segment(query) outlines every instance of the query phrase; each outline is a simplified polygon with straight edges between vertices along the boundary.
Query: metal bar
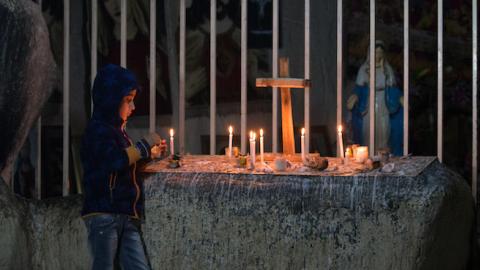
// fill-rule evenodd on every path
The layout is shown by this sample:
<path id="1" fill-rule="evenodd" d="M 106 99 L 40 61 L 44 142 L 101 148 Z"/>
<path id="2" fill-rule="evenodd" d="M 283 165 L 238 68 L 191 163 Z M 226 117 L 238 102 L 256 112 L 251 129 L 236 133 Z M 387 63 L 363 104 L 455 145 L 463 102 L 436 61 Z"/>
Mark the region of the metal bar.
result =
<path id="1" fill-rule="evenodd" d="M 310 80 L 310 0 L 305 0 L 305 18 L 304 27 L 305 31 L 304 36 L 305 39 L 304 44 L 304 75 L 306 80 Z M 306 132 L 305 137 L 305 153 L 309 153 L 310 135 L 310 87 L 306 87 L 304 91 L 304 127 Z"/>
<path id="2" fill-rule="evenodd" d="M 64 40 L 63 63 L 63 130 L 63 173 L 62 196 L 69 196 L 69 119 L 69 107 L 70 91 L 69 87 L 70 73 L 70 54 L 69 56 L 70 48 L 70 0 L 64 0 Z"/>
<path id="3" fill-rule="evenodd" d="M 185 153 L 185 109 L 186 111 L 185 102 L 185 69 L 186 65 L 185 61 L 185 57 L 186 49 L 185 51 L 186 41 L 186 9 L 185 0 L 180 0 L 180 30 L 179 67 L 179 145 L 180 153 Z"/>
<path id="4" fill-rule="evenodd" d="M 165 23 L 166 33 L 166 43 L 168 54 L 168 70 L 170 83 L 172 110 L 171 124 L 174 128 L 178 130 L 179 118 L 179 65 L 179 53 L 176 34 L 179 26 L 179 22 L 178 15 L 180 13 L 179 6 L 180 3 L 177 1 L 163 1 L 163 6 L 165 11 L 165 15 L 163 18 Z M 178 144 L 179 140 L 176 140 Z M 183 150 L 179 148 L 181 152 Z"/>
<path id="5" fill-rule="evenodd" d="M 343 0 L 338 0 L 337 3 L 337 126 L 342 125 L 342 114 L 343 106 L 342 97 L 343 79 L 342 81 L 343 75 L 343 66 L 342 68 L 343 60 Z M 341 157 L 343 153 L 340 153 L 340 145 L 337 141 L 337 157 Z"/>
<path id="6" fill-rule="evenodd" d="M 403 83 L 404 93 L 404 122 L 403 141 L 404 147 L 403 151 L 404 155 L 408 155 L 409 151 L 409 0 L 404 0 L 404 75 Z"/>
<path id="7" fill-rule="evenodd" d="M 278 0 L 273 0 L 273 7 L 272 38 L 272 76 L 274 79 L 278 78 L 278 60 L 279 38 L 279 5 Z M 278 150 L 278 97 L 278 88 L 273 86 L 272 91 L 272 152 L 277 154 Z"/>
<path id="8" fill-rule="evenodd" d="M 121 0 L 121 51 L 121 57 L 120 62 L 122 67 L 126 68 L 127 64 L 126 61 L 126 57 L 127 51 L 126 53 L 127 41 L 127 25 L 126 21 L 127 15 L 127 0 Z"/>
<path id="9" fill-rule="evenodd" d="M 478 17 L 478 5 L 477 0 L 473 0 L 472 5 L 472 42 L 473 40 L 472 49 L 472 93 L 472 158 L 472 194 L 474 198 L 475 204 L 477 203 L 477 192 L 478 170 L 478 162 L 477 158 L 478 150 L 478 136 L 477 132 L 478 124 L 478 106 L 477 101 L 478 81 L 477 83 L 478 75 L 478 40 L 477 42 L 478 34 L 478 27 L 477 23 Z"/>
<path id="10" fill-rule="evenodd" d="M 370 117 L 369 121 L 369 133 L 370 137 L 369 143 L 370 155 L 373 156 L 375 152 L 375 70 L 375 10 L 375 0 L 370 0 L 370 44 L 369 49 L 370 47 L 369 54 L 370 58 L 369 67 L 370 68 L 369 73 L 369 113 Z"/>
<path id="11" fill-rule="evenodd" d="M 156 0 L 150 0 L 150 44 L 149 71 L 150 75 L 149 82 L 150 99 L 149 110 L 149 129 L 150 133 L 155 132 L 156 122 Z"/>
<path id="12" fill-rule="evenodd" d="M 95 78 L 97 71 L 97 51 L 98 29 L 98 0 L 92 0 L 92 5 L 91 7 L 92 11 L 91 17 L 92 15 L 91 34 L 91 91 L 93 88 L 93 86 Z M 91 93 L 91 115 L 93 112 L 93 93 Z"/>
<path id="13" fill-rule="evenodd" d="M 41 169 L 42 159 L 41 152 L 42 154 L 42 143 L 41 145 L 42 139 L 41 133 L 42 131 L 42 120 L 41 113 L 37 121 L 37 130 L 36 159 L 35 183 L 35 198 L 39 200 L 41 199 L 42 195 L 42 179 L 41 177 L 42 173 Z M 39 3 L 40 10 L 42 13 L 42 0 L 39 0 L 38 5 Z"/>
<path id="14" fill-rule="evenodd" d="M 42 141 L 42 118 L 40 115 L 37 122 L 37 152 L 36 161 L 35 182 L 35 197 L 40 200 L 42 196 L 42 177 L 41 179 L 42 173 L 41 167 L 42 163 L 42 157 L 41 159 L 42 147 L 41 143 Z"/>
<path id="15" fill-rule="evenodd" d="M 437 85 L 438 89 L 437 104 L 437 113 L 438 117 L 437 122 L 437 155 L 440 162 L 443 162 L 443 0 L 438 0 L 438 20 L 437 24 L 438 30 L 438 50 L 437 48 L 438 56 L 437 66 L 438 72 Z"/>
<path id="16" fill-rule="evenodd" d="M 211 0 L 210 13 L 210 155 L 214 155 L 216 151 L 216 89 L 216 0 Z"/>
<path id="17" fill-rule="evenodd" d="M 248 4 L 247 0 L 242 0 L 241 5 L 241 152 L 246 154 L 246 148 L 247 126 L 247 48 L 247 10 L 248 12 L 247 5 Z"/>

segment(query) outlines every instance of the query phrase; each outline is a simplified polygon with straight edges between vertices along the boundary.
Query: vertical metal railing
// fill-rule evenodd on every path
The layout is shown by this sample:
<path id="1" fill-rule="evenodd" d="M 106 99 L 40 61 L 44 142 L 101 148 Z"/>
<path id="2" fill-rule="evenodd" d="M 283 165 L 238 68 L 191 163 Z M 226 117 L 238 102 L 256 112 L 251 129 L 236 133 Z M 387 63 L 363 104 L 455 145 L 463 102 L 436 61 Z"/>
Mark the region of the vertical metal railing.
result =
<path id="1" fill-rule="evenodd" d="M 369 63 L 369 117 L 370 115 L 369 122 L 369 144 L 370 156 L 373 156 L 375 152 L 375 70 L 376 72 L 375 65 L 375 0 L 370 0 L 370 35 L 369 58 L 370 56 Z"/>
<path id="2" fill-rule="evenodd" d="M 149 78 L 149 90 L 150 94 L 149 107 L 149 132 L 155 132 L 156 128 L 156 0 L 150 0 L 150 25 L 149 29 L 150 33 L 149 70 L 150 75 Z"/>
<path id="3" fill-rule="evenodd" d="M 304 44 L 304 78 L 308 81 L 310 78 L 310 0 L 305 0 L 305 7 L 304 22 L 305 26 L 304 39 L 305 39 Z M 305 87 L 304 91 L 304 127 L 306 132 L 305 137 L 305 152 L 309 154 L 310 138 L 310 87 Z"/>
<path id="4" fill-rule="evenodd" d="M 185 0 L 180 0 L 180 28 L 179 57 L 179 145 L 180 153 L 185 153 L 185 89 L 185 52 L 186 24 L 186 11 Z"/>
<path id="5" fill-rule="evenodd" d="M 241 152 L 246 154 L 246 148 L 247 126 L 247 48 L 247 22 L 248 0 L 241 0 L 241 129 L 240 133 L 241 137 Z"/>
<path id="6" fill-rule="evenodd" d="M 210 9 L 210 155 L 214 155 L 216 152 L 216 0 L 211 0 Z"/>
<path id="7" fill-rule="evenodd" d="M 69 115 L 70 101 L 69 103 L 70 95 L 70 50 L 70 0 L 64 0 L 64 33 L 63 68 L 63 181 L 62 196 L 68 196 L 70 191 L 69 178 L 69 152 L 70 146 L 69 129 L 70 119 Z"/>
<path id="8" fill-rule="evenodd" d="M 272 75 L 273 79 L 278 78 L 278 61 L 279 39 L 279 0 L 273 0 L 272 32 Z M 278 87 L 272 87 L 272 152 L 277 154 L 278 150 L 278 97 Z"/>
<path id="9" fill-rule="evenodd" d="M 478 5 L 477 0 L 473 0 L 472 3 L 472 74 L 472 139 L 472 194 L 476 204 L 477 200 L 477 190 L 478 168 L 478 162 L 477 158 L 478 150 L 478 136 L 477 132 L 478 124 L 478 106 L 477 102 L 478 80 L 478 39 L 478 27 L 477 23 L 478 17 Z"/>
<path id="10" fill-rule="evenodd" d="M 35 198 L 39 200 L 42 198 L 42 172 L 41 168 L 42 164 L 42 120 L 41 112 L 40 114 L 36 124 L 37 131 L 36 146 L 36 161 L 35 182 Z M 38 4 L 42 15 L 43 17 L 42 7 L 43 3 L 42 0 L 39 0 Z"/>
<path id="11" fill-rule="evenodd" d="M 127 0 L 121 0 L 121 38 L 120 42 L 121 48 L 121 56 L 120 63 L 122 67 L 126 68 L 127 66 Z"/>
<path id="12" fill-rule="evenodd" d="M 438 9 L 437 18 L 437 33 L 438 37 L 437 44 L 437 72 L 438 70 L 437 85 L 438 92 L 437 99 L 437 151 L 437 155 L 440 162 L 443 162 L 443 0 L 438 0 L 437 5 Z"/>
<path id="13" fill-rule="evenodd" d="M 403 154 L 408 156 L 409 150 L 409 0 L 404 0 L 404 50 L 403 54 L 404 58 L 403 84 L 404 94 L 404 105 L 403 103 L 404 111 L 404 120 L 403 143 Z"/>
<path id="14" fill-rule="evenodd" d="M 98 0 L 92 0 L 91 5 L 91 61 L 91 65 L 90 80 L 91 84 L 90 85 L 91 87 L 90 92 L 93 88 L 93 86 L 95 78 L 97 71 L 97 51 L 98 29 Z M 91 115 L 93 112 L 93 93 L 91 93 L 91 111 Z"/>
<path id="15" fill-rule="evenodd" d="M 343 0 L 338 0 L 337 3 L 337 63 L 337 117 L 336 126 L 342 125 L 343 101 L 342 95 L 343 89 L 343 69 L 342 71 L 343 61 Z M 340 145 L 337 141 L 337 157 L 341 157 L 342 153 L 340 153 Z"/>

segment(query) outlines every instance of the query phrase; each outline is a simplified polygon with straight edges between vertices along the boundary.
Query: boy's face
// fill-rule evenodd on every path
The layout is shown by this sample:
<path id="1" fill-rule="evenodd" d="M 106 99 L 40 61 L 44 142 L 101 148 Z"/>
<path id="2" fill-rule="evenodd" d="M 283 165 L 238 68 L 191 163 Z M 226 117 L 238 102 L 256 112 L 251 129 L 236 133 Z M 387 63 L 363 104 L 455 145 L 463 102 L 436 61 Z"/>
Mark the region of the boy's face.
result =
<path id="1" fill-rule="evenodd" d="M 131 91 L 130 92 L 127 96 L 124 96 L 120 105 L 119 113 L 122 120 L 126 121 L 135 109 L 134 101 L 133 101 L 136 95 L 136 89 L 135 89 Z"/>

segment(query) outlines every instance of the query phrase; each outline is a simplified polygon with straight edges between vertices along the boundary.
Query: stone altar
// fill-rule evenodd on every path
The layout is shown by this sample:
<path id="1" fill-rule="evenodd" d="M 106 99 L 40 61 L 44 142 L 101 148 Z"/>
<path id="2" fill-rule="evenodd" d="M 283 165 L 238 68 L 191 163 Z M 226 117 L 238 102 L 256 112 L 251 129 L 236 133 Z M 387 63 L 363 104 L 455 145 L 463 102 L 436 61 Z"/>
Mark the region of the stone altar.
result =
<path id="1" fill-rule="evenodd" d="M 392 172 L 350 170 L 337 159 L 329 159 L 331 169 L 322 172 L 316 171 L 300 170 L 300 166 L 293 164 L 292 171 L 284 173 L 267 173 L 236 168 L 233 162 L 223 157 L 195 156 L 186 156 L 180 169 L 166 169 L 167 161 L 153 162 L 144 167 L 145 177 L 144 181 L 146 218 L 144 233 L 147 248 L 153 269 L 462 269 L 466 266 L 469 256 L 474 214 L 473 202 L 468 186 L 464 180 L 431 157 L 414 157 L 393 160 L 396 169 Z"/>

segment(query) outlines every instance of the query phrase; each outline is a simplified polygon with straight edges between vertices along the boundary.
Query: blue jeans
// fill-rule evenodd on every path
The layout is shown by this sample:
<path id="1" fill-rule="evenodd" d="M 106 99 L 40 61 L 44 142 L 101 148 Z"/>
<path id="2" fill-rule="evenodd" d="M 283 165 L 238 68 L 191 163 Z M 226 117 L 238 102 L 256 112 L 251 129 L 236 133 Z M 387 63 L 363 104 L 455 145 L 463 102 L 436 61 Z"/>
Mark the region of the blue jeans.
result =
<path id="1" fill-rule="evenodd" d="M 123 214 L 100 214 L 87 218 L 85 221 L 88 233 L 89 249 L 93 259 L 92 270 L 97 270 L 114 269 L 116 257 L 121 268 L 126 270 L 135 269 L 150 269 L 143 244 L 140 229 L 140 221 Z"/>

